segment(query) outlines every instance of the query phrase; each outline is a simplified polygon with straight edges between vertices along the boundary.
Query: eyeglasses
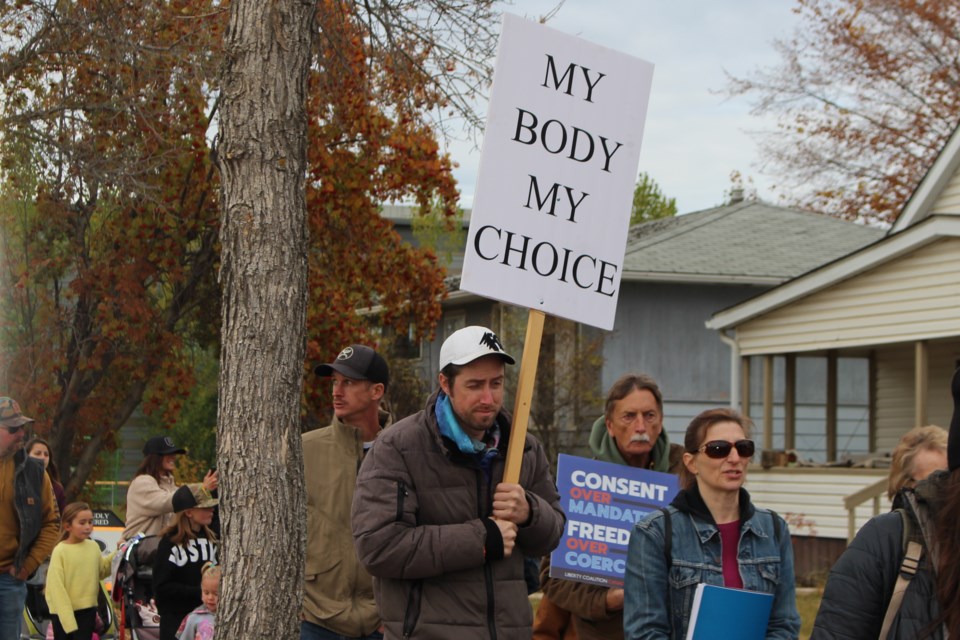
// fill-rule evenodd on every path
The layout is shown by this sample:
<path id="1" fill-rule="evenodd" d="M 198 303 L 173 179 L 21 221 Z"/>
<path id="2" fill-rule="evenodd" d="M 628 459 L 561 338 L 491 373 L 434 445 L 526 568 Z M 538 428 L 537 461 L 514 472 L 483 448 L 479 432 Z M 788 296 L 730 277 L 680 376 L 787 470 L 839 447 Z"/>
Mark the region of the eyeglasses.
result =
<path id="1" fill-rule="evenodd" d="M 738 455 L 743 458 L 751 458 L 755 452 L 755 444 L 752 440 L 742 439 L 735 442 L 724 441 L 722 440 L 710 441 L 701 446 L 697 451 L 705 453 L 708 457 L 715 459 L 723 459 L 730 455 L 733 448 L 736 448 Z"/>
<path id="2" fill-rule="evenodd" d="M 25 425 L 13 426 L 4 425 L 0 425 L 2 428 L 6 429 L 9 434 L 12 435 L 24 430 L 26 429 Z"/>

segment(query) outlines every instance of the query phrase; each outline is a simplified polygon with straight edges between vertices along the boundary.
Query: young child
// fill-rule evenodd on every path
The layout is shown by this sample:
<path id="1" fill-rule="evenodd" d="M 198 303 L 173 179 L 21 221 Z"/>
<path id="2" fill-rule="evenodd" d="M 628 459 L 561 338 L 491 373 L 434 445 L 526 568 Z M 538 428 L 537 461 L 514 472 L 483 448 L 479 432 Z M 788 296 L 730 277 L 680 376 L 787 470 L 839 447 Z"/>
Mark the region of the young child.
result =
<path id="1" fill-rule="evenodd" d="M 177 633 L 177 640 L 212 640 L 214 636 L 215 618 L 219 597 L 219 583 L 221 575 L 221 567 L 214 562 L 208 562 L 202 567 L 201 588 L 203 604 L 190 613 L 184 620 Z"/>
<path id="2" fill-rule="evenodd" d="M 86 503 L 77 502 L 66 505 L 62 515 L 62 534 L 60 542 L 54 547 L 47 576 L 45 596 L 51 614 L 55 640 L 91 640 L 94 634 L 101 579 L 109 575 L 114 552 L 104 557 L 98 544 L 90 538 L 93 528 L 93 512 Z"/>

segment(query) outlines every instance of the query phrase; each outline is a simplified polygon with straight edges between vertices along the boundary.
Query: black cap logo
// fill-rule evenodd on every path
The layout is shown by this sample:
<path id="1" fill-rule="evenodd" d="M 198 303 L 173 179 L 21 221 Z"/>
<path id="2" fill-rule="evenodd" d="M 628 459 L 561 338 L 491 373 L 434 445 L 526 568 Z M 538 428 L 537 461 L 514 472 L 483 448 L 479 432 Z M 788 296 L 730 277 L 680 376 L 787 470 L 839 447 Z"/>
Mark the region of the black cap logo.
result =
<path id="1" fill-rule="evenodd" d="M 346 360 L 350 359 L 353 355 L 354 351 L 352 347 L 346 347 L 341 351 L 337 357 L 337 360 Z"/>
<path id="2" fill-rule="evenodd" d="M 490 350 L 498 352 L 503 352 L 504 350 L 498 337 L 492 332 L 485 332 L 480 341 L 480 344 L 489 348 Z"/>

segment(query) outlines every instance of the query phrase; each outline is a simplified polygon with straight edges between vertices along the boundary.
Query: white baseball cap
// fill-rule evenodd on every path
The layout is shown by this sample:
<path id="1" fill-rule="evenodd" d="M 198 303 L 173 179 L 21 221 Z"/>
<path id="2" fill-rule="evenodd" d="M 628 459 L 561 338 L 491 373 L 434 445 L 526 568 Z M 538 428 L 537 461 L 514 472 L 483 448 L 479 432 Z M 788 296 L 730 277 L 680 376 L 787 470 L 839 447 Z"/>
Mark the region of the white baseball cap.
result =
<path id="1" fill-rule="evenodd" d="M 441 372 L 448 364 L 465 365 L 481 357 L 489 355 L 496 355 L 502 358 L 508 364 L 515 365 L 515 359 L 504 351 L 501 341 L 494 332 L 484 326 L 468 326 L 457 331 L 450 335 L 441 346 L 439 366 Z"/>

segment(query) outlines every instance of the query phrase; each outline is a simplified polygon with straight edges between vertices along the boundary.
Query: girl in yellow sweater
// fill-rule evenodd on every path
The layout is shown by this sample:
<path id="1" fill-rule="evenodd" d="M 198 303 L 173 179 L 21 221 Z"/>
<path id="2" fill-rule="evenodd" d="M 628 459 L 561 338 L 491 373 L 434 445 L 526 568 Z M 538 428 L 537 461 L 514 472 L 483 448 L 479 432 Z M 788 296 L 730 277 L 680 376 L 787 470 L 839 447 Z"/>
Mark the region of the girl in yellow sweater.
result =
<path id="1" fill-rule="evenodd" d="M 55 640 L 90 640 L 93 636 L 96 620 L 98 596 L 100 591 L 100 580 L 109 574 L 113 556 L 116 552 L 103 556 L 98 544 L 90 538 L 93 528 L 93 512 L 86 503 L 76 502 L 66 506 L 62 515 L 63 534 L 59 543 L 54 547 L 47 576 L 45 595 L 51 615 Z"/>

